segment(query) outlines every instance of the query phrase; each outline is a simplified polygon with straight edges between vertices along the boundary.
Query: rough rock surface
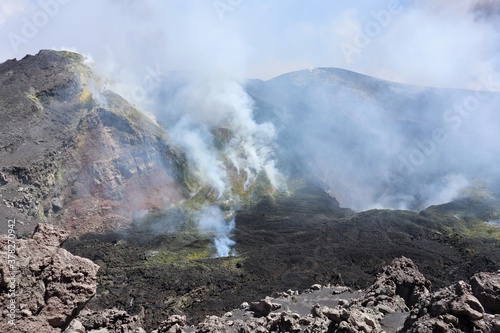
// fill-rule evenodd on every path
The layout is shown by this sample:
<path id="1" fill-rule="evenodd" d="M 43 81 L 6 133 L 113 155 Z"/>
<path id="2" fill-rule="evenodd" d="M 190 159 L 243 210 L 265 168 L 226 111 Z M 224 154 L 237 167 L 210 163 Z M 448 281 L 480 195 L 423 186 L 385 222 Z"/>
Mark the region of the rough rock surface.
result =
<path id="1" fill-rule="evenodd" d="M 341 286 L 315 285 L 301 293 L 292 290 L 282 293 L 276 298 L 267 297 L 257 302 L 250 302 L 222 316 L 208 316 L 196 326 L 188 326 L 185 315 L 170 315 L 151 333 L 216 333 L 295 332 L 318 333 L 322 332 L 343 333 L 404 333 L 449 332 L 458 333 L 481 332 L 500 333 L 500 315 L 497 310 L 499 272 L 475 274 L 470 280 L 471 284 L 460 281 L 451 286 L 430 292 L 430 283 L 418 270 L 417 266 L 408 258 L 402 257 L 393 260 L 377 277 L 375 283 L 365 291 L 354 291 Z M 59 246 L 68 235 L 48 224 L 39 224 L 30 240 L 17 240 L 15 253 L 18 259 L 17 288 L 18 313 L 15 326 L 8 326 L 8 286 L 9 268 L 4 264 L 0 265 L 1 285 L 2 320 L 0 331 L 7 332 L 119 333 L 145 333 L 143 322 L 143 311 L 137 315 L 131 315 L 125 311 L 113 308 L 100 311 L 83 309 L 87 301 L 95 294 L 97 266 L 89 260 L 74 256 Z M 8 238 L 2 238 L 3 249 L 7 248 Z"/>
<path id="2" fill-rule="evenodd" d="M 472 289 L 473 293 L 481 303 L 486 311 L 492 313 L 500 313 L 500 271 L 494 273 L 480 273 L 476 274 L 471 278 L 470 282 Z"/>
<path id="3" fill-rule="evenodd" d="M 184 332 L 184 331 L 183 327 L 186 326 L 186 316 L 178 315 L 173 315 L 169 317 L 168 316 L 167 320 L 163 321 L 160 325 L 158 329 L 153 331 L 152 333 L 180 333 Z"/>
<path id="4" fill-rule="evenodd" d="M 250 302 L 249 305 L 249 310 L 259 314 L 263 316 L 267 316 L 270 312 L 279 309 L 281 306 L 278 304 L 270 302 L 272 301 L 268 298 L 264 298 L 266 299 L 263 299 L 258 302 Z"/>
<path id="5" fill-rule="evenodd" d="M 271 311 L 263 317 L 259 307 L 251 306 L 240 316 L 237 311 L 221 317 L 209 316 L 194 329 L 195 333 L 220 332 L 314 332 L 355 333 L 359 332 L 370 333 L 402 333 L 406 332 L 417 333 L 452 332 L 456 333 L 469 332 L 500 332 L 500 316 L 496 313 L 487 313 L 483 304 L 473 295 L 471 286 L 461 280 L 452 286 L 431 293 L 429 281 L 418 271 L 418 267 L 409 259 L 402 257 L 395 260 L 378 275 L 374 284 L 363 293 L 356 295 L 350 294 L 346 291 L 339 293 L 335 291 L 339 288 L 324 287 L 321 292 L 329 291 L 331 300 L 336 299 L 338 304 L 334 306 L 314 305 L 308 314 L 289 310 L 291 296 L 282 292 L 279 299 L 267 299 L 253 304 L 267 304 L 266 310 L 272 304 L 280 303 L 284 305 L 280 311 Z M 498 273 L 479 273 L 470 280 L 483 286 L 478 288 L 485 304 L 495 304 L 492 300 L 498 291 L 495 287 L 498 280 Z M 312 288 L 307 293 L 318 293 L 320 288 Z M 294 302 L 303 302 L 304 298 L 293 297 Z M 349 299 L 337 298 L 333 295 L 349 297 Z M 316 299 L 323 299 L 319 294 Z"/>
<path id="6" fill-rule="evenodd" d="M 177 185 L 190 178 L 184 173 L 176 183 L 177 173 L 185 162 L 181 154 L 166 140 L 166 132 L 119 96 L 101 86 L 102 80 L 94 74 L 83 56 L 72 52 L 43 50 L 34 56 L 27 56 L 20 60 L 10 60 L 0 64 L 0 113 L 2 117 L 0 132 L 0 219 L 15 218 L 26 223 L 18 228 L 19 233 L 30 234 L 37 223 L 41 221 L 57 222 L 73 234 L 102 229 L 108 230 L 131 223 L 133 215 L 138 212 L 168 207 L 184 199 L 183 187 Z M 6 233 L 5 225 L 0 225 L 0 233 Z"/>
<path id="7" fill-rule="evenodd" d="M 142 327 L 140 316 L 131 316 L 125 311 L 114 309 L 109 309 L 96 312 L 85 309 L 80 312 L 77 318 L 72 321 L 69 326 L 63 333 L 145 333 L 146 331 Z"/>
<path id="8" fill-rule="evenodd" d="M 98 266 L 89 260 L 73 255 L 64 249 L 60 248 L 60 244 L 67 238 L 66 233 L 48 224 L 38 224 L 31 239 L 17 239 L 13 240 L 6 237 L 0 238 L 0 257 L 7 258 L 9 253 L 14 260 L 13 267 L 5 260 L 0 261 L 0 295 L 1 313 L 0 332 L 60 332 L 85 305 L 90 298 L 95 294 L 97 285 L 96 278 Z M 12 301 L 15 306 L 15 317 L 13 325 L 9 322 L 10 306 Z M 16 294 L 12 297 L 11 290 L 13 286 Z"/>
<path id="9" fill-rule="evenodd" d="M 376 298 L 382 295 L 393 297 L 398 296 L 402 298 L 407 306 L 411 307 L 419 302 L 429 296 L 431 284 L 419 271 L 417 266 L 408 258 L 402 257 L 394 260 L 391 265 L 384 267 L 382 273 L 378 275 L 376 282 L 368 289 L 368 296 Z"/>
<path id="10" fill-rule="evenodd" d="M 446 332 L 500 332 L 500 312 L 496 309 L 495 297 L 498 296 L 498 289 L 495 290 L 500 277 L 500 272 L 495 273 L 481 273 L 477 274 L 471 278 L 471 283 L 476 285 L 476 291 L 474 294 L 470 284 L 463 281 L 459 281 L 452 286 L 440 289 L 421 301 L 412 311 L 405 324 L 406 331 L 412 333 L 423 332 L 421 333 Z M 481 298 L 479 299 L 475 296 L 476 293 Z"/>

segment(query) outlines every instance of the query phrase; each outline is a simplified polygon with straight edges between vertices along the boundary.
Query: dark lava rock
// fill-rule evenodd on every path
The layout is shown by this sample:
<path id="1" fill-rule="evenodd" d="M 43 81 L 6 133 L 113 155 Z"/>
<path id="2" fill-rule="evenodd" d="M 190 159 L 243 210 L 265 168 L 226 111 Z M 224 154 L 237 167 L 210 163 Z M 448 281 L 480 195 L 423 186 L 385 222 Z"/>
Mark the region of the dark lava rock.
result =
<path id="1" fill-rule="evenodd" d="M 376 281 L 368 290 L 357 295 L 348 302 L 340 302 L 335 306 L 323 306 L 316 304 L 310 310 L 310 314 L 296 313 L 289 310 L 271 311 L 264 317 L 258 317 L 243 315 L 236 310 L 230 317 L 209 316 L 197 326 L 195 332 L 260 332 L 264 333 L 275 332 L 295 332 L 340 333 L 349 332 L 380 333 L 385 332 L 390 333 L 419 332 L 423 333 L 448 332 L 460 333 L 471 332 L 493 333 L 498 332 L 500 316 L 487 315 L 478 301 L 471 293 L 471 287 L 462 281 L 432 293 L 428 292 L 429 283 L 411 260 L 403 257 L 393 260 L 391 264 L 383 268 Z M 381 308 L 377 301 L 383 301 L 387 304 L 397 305 L 403 297 L 412 293 L 404 292 L 397 294 L 395 284 L 405 286 L 404 290 L 418 291 L 417 303 L 412 305 L 411 312 L 407 309 L 401 312 L 396 308 L 391 314 Z M 324 290 L 335 289 L 328 286 L 321 290 L 312 291 L 297 298 L 294 302 L 315 301 L 325 302 Z M 496 277 L 487 273 L 483 275 L 483 284 L 494 283 Z M 290 304 L 286 298 L 267 299 L 267 304 L 275 303 Z M 377 290 L 381 291 L 376 302 L 371 301 Z M 381 288 L 381 284 L 386 281 L 389 289 Z M 330 299 L 335 297 L 330 291 Z"/>
<path id="2" fill-rule="evenodd" d="M 182 333 L 184 332 L 184 328 L 186 325 L 186 317 L 181 315 L 173 315 L 171 316 L 170 316 L 165 320 L 161 323 L 157 330 L 156 330 L 151 333 Z"/>
<path id="3" fill-rule="evenodd" d="M 200 236 L 179 232 L 159 234 L 155 228 L 150 230 L 139 224 L 121 233 L 116 232 L 102 235 L 90 234 L 66 241 L 65 247 L 72 252 L 98 262 L 100 266 L 98 295 L 88 305 L 95 310 L 109 308 L 120 304 L 122 309 L 132 314 L 138 314 L 142 306 L 145 311 L 144 325 L 148 329 L 155 329 L 168 315 L 185 314 L 190 325 L 199 322 L 207 315 L 224 313 L 238 307 L 243 301 L 261 299 L 279 290 L 304 290 L 317 283 L 323 285 L 331 283 L 350 286 L 355 289 L 368 288 L 373 282 L 374 276 L 394 259 L 403 256 L 412 260 L 423 274 L 415 273 L 416 266 L 403 259 L 397 262 L 401 266 L 380 274 L 388 279 L 386 288 L 382 279 L 370 302 L 377 303 L 382 311 L 403 310 L 415 304 L 430 287 L 440 288 L 461 280 L 467 280 L 475 273 L 483 271 L 497 271 L 500 267 L 500 249 L 497 242 L 484 238 L 450 237 L 445 232 L 461 221 L 442 213 L 422 214 L 406 211 L 374 210 L 358 213 L 340 208 L 328 194 L 316 188 L 299 191 L 291 195 L 263 201 L 255 206 L 244 207 L 236 214 L 236 227 L 234 233 L 236 257 L 218 258 L 206 257 L 187 262 L 183 258 L 162 257 L 160 253 L 192 253 L 197 256 L 209 246 L 209 241 Z M 382 300 L 384 292 L 389 295 L 401 295 L 393 303 Z M 169 221 L 168 213 L 158 220 Z M 306 209 L 310 205 L 316 205 L 317 210 Z M 179 219 L 175 213 L 172 218 Z"/>
<path id="4" fill-rule="evenodd" d="M 142 324 L 140 316 L 130 316 L 127 312 L 115 309 L 107 309 L 103 311 L 96 312 L 85 309 L 79 313 L 77 318 L 72 321 L 64 333 L 106 332 L 109 333 L 147 333 L 142 327 Z"/>
<path id="5" fill-rule="evenodd" d="M 429 283 L 410 259 L 403 257 L 394 260 L 379 273 L 375 282 L 367 290 L 353 293 L 346 288 L 339 294 L 340 287 L 324 286 L 316 290 L 307 289 L 303 294 L 291 293 L 281 293 L 279 298 L 266 298 L 258 302 L 251 302 L 248 309 L 238 309 L 221 316 L 207 316 L 195 326 L 187 326 L 187 316 L 177 314 L 168 316 L 161 321 L 153 333 L 262 332 L 326 332 L 340 333 L 345 332 L 386 333 L 407 332 L 451 332 L 462 333 L 475 332 L 496 333 L 500 327 L 500 315 L 487 313 L 479 300 L 473 295 L 471 285 L 461 281 L 432 293 L 428 291 Z M 97 266 L 88 260 L 73 256 L 58 246 L 68 236 L 49 225 L 39 225 L 32 239 L 19 241 L 20 246 L 16 254 L 19 258 L 23 279 L 18 291 L 20 295 L 29 295 L 29 299 L 21 300 L 21 317 L 17 318 L 16 330 L 12 331 L 10 326 L 0 326 L 3 331 L 22 332 L 108 333 L 145 333 L 143 318 L 145 314 L 143 306 L 136 316 L 115 308 L 98 310 L 82 309 L 95 292 L 96 287 L 95 278 Z M 488 302 L 496 296 L 497 291 L 494 286 L 497 282 L 499 273 L 479 273 L 470 280 L 480 281 L 482 299 Z M 4 286 L 0 295 L 4 304 L 6 295 L 5 279 L 8 275 L 6 268 L 0 266 Z M 48 299 L 39 293 L 44 290 Z M 3 311 L 2 316 L 8 315 L 8 311 Z M 324 305 L 311 304 L 318 301 Z"/>

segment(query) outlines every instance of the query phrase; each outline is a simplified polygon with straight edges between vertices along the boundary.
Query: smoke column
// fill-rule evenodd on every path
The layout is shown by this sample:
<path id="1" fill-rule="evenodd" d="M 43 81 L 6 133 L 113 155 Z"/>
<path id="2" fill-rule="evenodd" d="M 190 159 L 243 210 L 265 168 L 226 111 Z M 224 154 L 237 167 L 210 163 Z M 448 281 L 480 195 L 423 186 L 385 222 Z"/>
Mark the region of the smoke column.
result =
<path id="1" fill-rule="evenodd" d="M 235 254 L 231 247 L 236 243 L 229 237 L 235 225 L 234 219 L 230 220 L 229 222 L 225 221 L 223 214 L 220 208 L 216 206 L 206 206 L 198 213 L 198 226 L 199 230 L 205 233 L 212 234 L 214 238 L 214 243 L 216 250 L 216 257 L 227 257 Z"/>

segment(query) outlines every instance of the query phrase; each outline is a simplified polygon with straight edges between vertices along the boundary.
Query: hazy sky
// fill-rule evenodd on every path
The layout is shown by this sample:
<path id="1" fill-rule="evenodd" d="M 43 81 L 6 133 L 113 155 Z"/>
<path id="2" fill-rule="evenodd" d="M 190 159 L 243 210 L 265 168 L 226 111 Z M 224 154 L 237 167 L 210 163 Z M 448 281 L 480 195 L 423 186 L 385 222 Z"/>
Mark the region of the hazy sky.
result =
<path id="1" fill-rule="evenodd" d="M 476 88 L 480 84 L 490 90 L 500 89 L 500 0 L 149 0 L 0 0 L 0 61 L 35 53 L 46 48 L 73 50 L 88 56 L 101 74 L 115 80 L 111 88 L 145 111 L 150 111 L 167 125 L 173 142 L 185 150 L 190 163 L 207 183 L 220 194 L 227 192 L 227 173 L 214 142 L 213 128 L 229 128 L 235 136 L 225 151 L 232 164 L 255 178 L 263 169 L 277 189 L 282 178 L 275 162 L 274 147 L 280 131 L 270 123 L 259 123 L 254 118 L 252 101 L 240 84 L 246 78 L 268 79 L 287 72 L 314 67 L 338 67 L 394 81 L 435 87 Z M 431 114 L 446 124 L 446 115 L 461 122 L 467 118 L 463 107 L 475 109 L 466 102 L 476 102 L 475 108 L 488 110 L 468 119 L 458 133 L 467 133 L 439 146 L 445 156 L 461 156 L 463 161 L 470 160 L 470 151 L 489 157 L 474 161 L 496 166 L 498 125 L 496 99 L 490 104 L 466 91 L 457 101 L 460 113 L 453 108 L 442 110 L 438 102 L 434 108 L 426 109 L 427 101 L 413 106 L 410 120 Z M 342 129 L 328 111 L 334 103 L 349 105 L 352 112 L 364 115 L 375 99 L 385 101 L 383 96 L 373 96 L 364 91 L 351 96 L 326 80 L 316 95 L 301 96 L 308 106 L 320 105 L 304 117 L 310 121 L 296 124 L 312 143 L 294 149 L 317 153 L 296 156 L 323 157 L 327 148 L 342 143 Z M 421 142 L 410 142 L 410 147 L 400 147 L 400 137 L 391 134 L 382 113 L 388 109 L 382 105 L 372 118 L 366 114 L 367 126 L 351 133 L 361 152 L 372 151 L 370 156 L 389 157 L 379 164 L 380 176 L 398 167 L 392 160 L 418 152 Z M 353 160 L 350 146 L 344 145 L 337 150 L 346 164 L 326 159 L 321 162 L 341 171 L 353 194 L 365 193 L 374 174 L 369 162 Z M 175 84 L 175 74 L 160 75 L 172 70 L 195 71 L 183 88 L 170 95 L 169 84 Z M 358 173 L 358 186 L 354 189 L 350 181 L 354 172 Z M 437 192 L 433 182 L 422 191 Z M 397 113 L 410 105 L 402 103 L 392 114 Z M 376 197 L 381 184 L 377 182 L 372 193 Z M 461 176 L 450 173 L 450 184 Z M 422 166 L 417 169 L 423 175 L 428 170 Z M 332 134 L 325 142 L 324 132 Z M 450 169 L 461 169 L 451 162 Z M 329 116 L 320 122 L 323 112 Z M 399 96 L 397 91 L 386 96 Z M 367 99 L 363 105 L 360 95 Z"/>
<path id="2" fill-rule="evenodd" d="M 209 73 L 218 72 L 237 77 L 268 79 L 286 72 L 313 67 L 338 67 L 396 81 L 442 87 L 473 87 L 479 76 L 499 71 L 500 30 L 496 22 L 500 22 L 500 0 L 363 0 L 359 1 L 301 0 L 106 0 L 1 0 L 0 5 L 0 61 L 35 53 L 42 48 L 65 48 L 91 55 L 95 62 L 112 72 L 119 73 L 123 77 L 144 77 L 148 72 L 174 70 L 195 70 Z"/>

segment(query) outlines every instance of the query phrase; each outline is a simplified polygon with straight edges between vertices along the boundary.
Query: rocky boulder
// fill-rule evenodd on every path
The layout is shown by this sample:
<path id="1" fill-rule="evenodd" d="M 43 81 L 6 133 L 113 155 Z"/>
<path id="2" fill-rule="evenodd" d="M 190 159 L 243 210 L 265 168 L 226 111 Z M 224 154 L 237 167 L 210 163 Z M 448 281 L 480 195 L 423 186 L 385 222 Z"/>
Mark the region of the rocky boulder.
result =
<path id="1" fill-rule="evenodd" d="M 103 311 L 93 311 L 85 309 L 80 312 L 77 318 L 72 321 L 69 326 L 63 333 L 147 333 L 142 327 L 142 324 L 140 316 L 132 316 L 125 311 L 114 309 L 107 309 Z"/>
<path id="2" fill-rule="evenodd" d="M 476 274 L 471 278 L 470 282 L 474 296 L 480 301 L 486 311 L 493 314 L 500 314 L 500 271 L 493 273 L 480 273 Z"/>
<path id="3" fill-rule="evenodd" d="M 172 315 L 167 318 L 167 320 L 163 321 L 160 325 L 158 329 L 153 331 L 152 333 L 184 333 L 184 326 L 186 326 L 186 316 L 180 315 Z"/>
<path id="4" fill-rule="evenodd" d="M 264 298 L 266 299 L 263 299 L 258 302 L 253 302 L 249 303 L 249 310 L 254 312 L 257 316 L 266 316 L 272 311 L 279 309 L 281 306 L 280 304 L 272 303 L 270 299 L 268 298 Z"/>
<path id="5" fill-rule="evenodd" d="M 13 261 L 4 260 L 0 262 L 0 302 L 2 306 L 0 328 L 0 332 L 60 332 L 85 305 L 90 298 L 96 293 L 96 275 L 99 267 L 90 260 L 73 255 L 59 246 L 67 238 L 66 233 L 48 224 L 38 224 L 31 239 L 15 239 L 4 237 L 0 238 L 0 256 Z"/>
<path id="6" fill-rule="evenodd" d="M 411 307 L 420 302 L 420 300 L 427 298 L 430 293 L 431 284 L 418 269 L 417 265 L 413 263 L 413 261 L 405 257 L 401 257 L 393 260 L 391 264 L 383 268 L 382 272 L 378 274 L 377 279 L 373 285 L 367 290 L 368 296 L 372 296 L 376 297 L 382 295 L 391 297 L 398 296 L 402 298 L 407 306 Z"/>
<path id="7" fill-rule="evenodd" d="M 500 315 L 486 313 L 484 305 L 473 293 L 471 285 L 463 281 L 459 281 L 452 286 L 444 288 L 432 293 L 428 298 L 412 311 L 412 315 L 407 318 L 404 332 L 416 333 L 453 332 L 500 332 Z M 494 307 L 495 289 L 490 287 L 494 286 L 496 278 L 495 274 L 486 273 L 481 273 L 480 278 L 476 275 L 470 280 L 480 284 L 482 288 L 476 285 L 476 290 L 483 300 L 484 304 Z"/>

